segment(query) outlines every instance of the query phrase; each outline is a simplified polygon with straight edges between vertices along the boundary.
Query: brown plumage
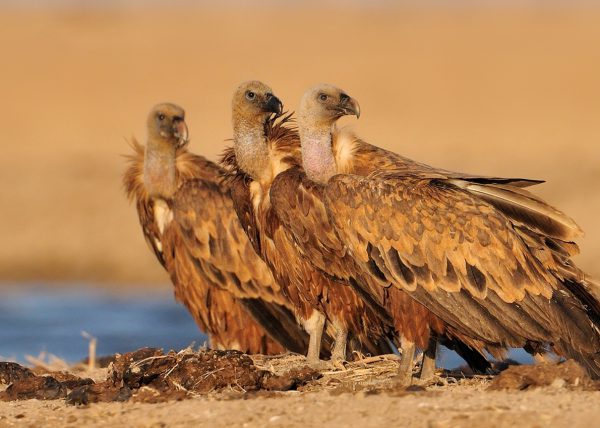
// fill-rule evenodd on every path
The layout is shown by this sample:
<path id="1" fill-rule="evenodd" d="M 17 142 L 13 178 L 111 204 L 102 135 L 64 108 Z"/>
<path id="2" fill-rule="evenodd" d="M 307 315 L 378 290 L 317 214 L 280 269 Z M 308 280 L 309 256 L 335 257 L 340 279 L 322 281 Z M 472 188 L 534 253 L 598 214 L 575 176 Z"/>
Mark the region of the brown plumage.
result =
<path id="1" fill-rule="evenodd" d="M 322 185 L 320 197 L 330 233 L 325 234 L 319 229 L 312 246 L 324 255 L 335 254 L 334 258 L 309 255 L 313 261 L 320 261 L 335 275 L 360 279 L 371 294 L 378 294 L 377 287 L 397 287 L 445 322 L 447 332 L 483 344 L 486 348 L 525 347 L 532 349 L 550 349 L 563 356 L 575 358 L 595 377 L 600 376 L 600 347 L 598 297 L 593 285 L 568 259 L 578 248 L 570 241 L 582 233 L 570 218 L 522 188 L 536 182 L 468 176 L 431 168 L 367 144 L 345 131 L 339 131 L 333 126 L 315 126 L 314 116 L 325 101 L 320 96 L 324 93 L 338 115 L 347 114 L 348 97 L 336 88 L 324 84 L 306 93 L 299 117 L 304 164 L 308 176 Z M 304 133 L 304 126 L 317 128 Z M 344 174 L 332 175 L 331 170 Z"/>
<path id="2" fill-rule="evenodd" d="M 332 154 L 331 147 L 311 146 L 311 142 L 318 141 L 320 132 L 330 133 L 332 124 L 344 110 L 358 112 L 358 104 L 348 96 L 344 106 L 335 106 L 326 112 L 326 117 L 301 117 L 305 126 L 301 126 L 304 162 L 313 166 L 313 181 L 307 177 L 301 167 L 297 166 L 286 171 L 278 176 L 271 187 L 271 200 L 284 227 L 293 235 L 299 251 L 318 269 L 332 276 L 354 284 L 364 290 L 363 296 L 373 299 L 392 320 L 395 331 L 399 333 L 398 342 L 403 349 L 404 358 L 401 372 L 408 377 L 412 371 L 412 360 L 415 346 L 427 350 L 422 377 L 430 377 L 433 373 L 438 336 L 446 346 L 456 350 L 475 370 L 484 371 L 490 367 L 483 354 L 483 346 L 468 338 L 461 338 L 459 334 L 453 334 L 442 321 L 423 306 L 398 289 L 384 288 L 365 277 L 347 276 L 347 265 L 354 262 L 333 229 L 324 206 L 322 187 L 317 181 L 326 181 L 331 176 L 340 172 L 338 166 L 350 154 L 344 152 L 344 147 L 334 145 L 335 162 L 326 162 Z M 365 174 L 385 165 L 383 161 L 370 164 L 366 160 L 357 164 L 344 164 L 344 173 Z M 314 123 L 320 124 L 323 130 L 315 129 Z M 306 115 L 306 108 L 301 108 L 301 114 Z"/>
<path id="3" fill-rule="evenodd" d="M 171 104 L 161 104 L 154 108 L 148 117 L 148 145 L 144 148 L 134 140 L 131 145 L 135 153 L 129 157 L 129 167 L 124 176 L 125 189 L 130 200 L 135 200 L 140 221 L 146 240 L 172 279 L 177 300 L 186 306 L 200 328 L 208 334 L 211 346 L 215 348 L 236 349 L 251 353 L 281 353 L 287 348 L 302 353 L 306 348 L 307 338 L 297 324 L 268 268 L 256 254 L 242 229 L 232 205 L 228 185 L 222 181 L 223 170 L 217 165 L 187 151 L 187 132 L 182 108 Z"/>
<path id="4" fill-rule="evenodd" d="M 270 267 L 277 281 L 282 287 L 285 294 L 291 301 L 310 336 L 308 357 L 313 362 L 318 360 L 321 336 L 326 318 L 333 328 L 336 342 L 332 355 L 333 359 L 346 358 L 346 337 L 349 332 L 365 344 L 383 339 L 382 325 L 377 315 L 365 305 L 363 299 L 349 286 L 333 281 L 318 271 L 298 253 L 293 237 L 283 228 L 269 197 L 270 186 L 278 174 L 300 163 L 300 144 L 298 134 L 289 124 L 289 115 L 278 120 L 271 119 L 271 115 L 281 113 L 281 103 L 272 93 L 271 89 L 260 82 L 246 82 L 238 88 L 233 98 L 234 148 L 227 150 L 222 163 L 232 171 L 233 181 L 232 197 L 239 217 L 256 249 Z"/>

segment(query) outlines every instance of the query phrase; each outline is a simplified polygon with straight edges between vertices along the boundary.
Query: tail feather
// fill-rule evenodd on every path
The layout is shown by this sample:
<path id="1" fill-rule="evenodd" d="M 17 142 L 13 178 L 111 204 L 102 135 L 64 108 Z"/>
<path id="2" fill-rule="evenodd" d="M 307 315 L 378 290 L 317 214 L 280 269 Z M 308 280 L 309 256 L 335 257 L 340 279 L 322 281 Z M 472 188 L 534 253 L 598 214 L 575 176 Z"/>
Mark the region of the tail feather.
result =
<path id="1" fill-rule="evenodd" d="M 583 232 L 574 220 L 526 190 L 514 186 L 491 184 L 484 185 L 451 178 L 448 182 L 473 194 L 490 203 L 509 217 L 517 224 L 522 224 L 541 234 L 564 241 L 572 241 L 576 238 L 582 236 Z"/>
<path id="2" fill-rule="evenodd" d="M 566 277 L 568 278 L 563 279 L 563 284 L 582 304 L 587 314 L 598 330 L 600 331 L 600 291 L 597 284 L 585 280 L 576 280 Z"/>
<path id="3" fill-rule="evenodd" d="M 565 288 L 554 293 L 553 300 L 555 302 L 556 312 L 559 316 L 555 318 L 555 329 L 561 336 L 551 345 L 558 354 L 575 360 L 586 369 L 591 377 L 595 379 L 600 378 L 600 312 L 598 312 L 598 301 L 593 296 L 589 295 L 581 282 L 566 280 L 562 283 Z"/>
<path id="4" fill-rule="evenodd" d="M 451 173 L 447 175 L 451 178 L 455 178 L 475 183 L 486 185 L 492 184 L 509 185 L 520 188 L 530 187 L 536 185 L 541 184 L 545 182 L 544 180 L 526 179 L 520 178 L 511 178 L 489 177 L 477 176 L 462 174 Z"/>
<path id="5" fill-rule="evenodd" d="M 462 358 L 463 358 L 468 365 L 475 373 L 486 374 L 491 372 L 492 368 L 491 364 L 485 356 L 479 351 L 473 348 L 460 340 L 454 339 L 447 336 L 443 336 L 439 338 L 440 343 L 447 348 L 454 351 Z"/>
<path id="6" fill-rule="evenodd" d="M 285 348 L 290 351 L 298 353 L 305 354 L 308 348 L 308 336 L 297 322 L 295 317 L 291 311 L 281 305 L 266 302 L 260 299 L 242 299 L 241 303 L 248 312 L 265 330 L 272 339 L 278 342 Z"/>

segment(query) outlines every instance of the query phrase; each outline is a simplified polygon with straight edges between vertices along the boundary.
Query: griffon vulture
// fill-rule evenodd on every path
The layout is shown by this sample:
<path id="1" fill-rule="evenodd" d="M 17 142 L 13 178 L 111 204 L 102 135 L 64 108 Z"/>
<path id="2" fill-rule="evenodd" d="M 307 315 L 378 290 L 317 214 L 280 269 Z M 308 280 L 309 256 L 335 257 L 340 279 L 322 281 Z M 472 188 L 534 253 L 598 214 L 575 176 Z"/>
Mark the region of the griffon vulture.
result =
<path id="1" fill-rule="evenodd" d="M 335 343 L 331 356 L 332 360 L 346 359 L 346 343 L 348 334 L 363 344 L 368 352 L 379 352 L 383 348 L 390 349 L 385 336 L 384 325 L 377 315 L 351 287 L 332 280 L 316 269 L 298 253 L 291 235 L 283 228 L 269 197 L 270 186 L 279 173 L 300 163 L 300 143 L 297 131 L 288 126 L 289 116 L 274 119 L 273 115 L 281 115 L 282 103 L 264 83 L 252 81 L 241 84 L 234 93 L 232 104 L 232 115 L 234 138 L 234 146 L 225 152 L 222 164 L 231 170 L 232 196 L 238 216 L 256 250 L 268 264 L 284 293 L 290 300 L 310 337 L 307 357 L 311 364 L 319 364 L 321 337 L 326 322 L 332 327 Z"/>
<path id="2" fill-rule="evenodd" d="M 579 251 L 573 240 L 582 234 L 573 220 L 524 189 L 536 181 L 469 176 L 432 168 L 368 144 L 346 131 L 337 129 L 335 123 L 342 115 L 359 114 L 358 104 L 343 91 L 329 85 L 319 85 L 304 94 L 299 113 L 299 127 L 302 140 L 303 167 L 308 177 L 290 171 L 276 180 L 271 189 L 271 202 L 289 215 L 286 221 L 295 231 L 296 240 L 312 263 L 339 278 L 356 280 L 370 295 L 379 296 L 382 288 L 392 287 L 402 291 L 443 321 L 446 335 L 470 340 L 473 347 L 489 349 L 523 347 L 532 352 L 552 351 L 562 356 L 576 359 L 593 377 L 600 377 L 599 299 L 597 287 L 569 259 Z"/>
<path id="3" fill-rule="evenodd" d="M 124 176 L 125 189 L 130 200 L 135 200 L 139 218 L 146 240 L 160 262 L 169 274 L 174 286 L 176 299 L 187 307 L 201 330 L 207 333 L 213 348 L 235 349 L 250 353 L 280 353 L 287 349 L 297 352 L 306 352 L 307 337 L 298 324 L 269 269 L 254 251 L 237 218 L 226 183 L 222 181 L 223 171 L 219 166 L 187 150 L 187 128 L 184 118 L 184 110 L 176 105 L 164 103 L 153 108 L 147 119 L 148 140 L 145 148 L 133 140 L 134 155 L 129 156 L 129 167 Z"/>

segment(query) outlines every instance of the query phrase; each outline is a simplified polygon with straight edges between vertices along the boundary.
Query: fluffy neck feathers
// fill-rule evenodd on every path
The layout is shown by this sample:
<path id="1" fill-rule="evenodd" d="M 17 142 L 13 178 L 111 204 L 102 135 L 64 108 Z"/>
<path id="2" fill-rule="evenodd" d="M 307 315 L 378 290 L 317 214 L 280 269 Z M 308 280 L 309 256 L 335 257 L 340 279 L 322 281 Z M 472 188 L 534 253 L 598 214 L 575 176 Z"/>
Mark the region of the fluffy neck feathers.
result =
<path id="1" fill-rule="evenodd" d="M 268 169 L 269 163 L 269 152 L 264 126 L 259 123 L 252 124 L 242 121 L 238 121 L 234 120 L 233 129 L 234 127 L 234 150 L 239 168 L 255 180 L 259 180 Z"/>
<path id="2" fill-rule="evenodd" d="M 300 126 L 301 147 L 303 167 L 308 177 L 312 180 L 323 184 L 327 182 L 331 177 L 337 173 L 337 168 L 335 159 L 332 148 L 332 138 L 333 126 L 310 127 Z"/>
<path id="3" fill-rule="evenodd" d="M 176 156 L 176 145 L 163 139 L 155 138 L 150 138 L 146 147 L 144 161 L 144 183 L 149 197 L 156 197 L 165 199 L 169 199 L 173 196 L 177 189 Z"/>

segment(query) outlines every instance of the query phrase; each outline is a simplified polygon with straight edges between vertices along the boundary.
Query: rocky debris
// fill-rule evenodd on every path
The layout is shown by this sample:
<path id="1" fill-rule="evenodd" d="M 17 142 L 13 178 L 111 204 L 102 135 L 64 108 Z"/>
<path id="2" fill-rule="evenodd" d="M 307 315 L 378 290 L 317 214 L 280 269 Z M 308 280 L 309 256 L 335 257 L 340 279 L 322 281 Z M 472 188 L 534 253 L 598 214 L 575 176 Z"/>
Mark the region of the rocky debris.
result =
<path id="1" fill-rule="evenodd" d="M 598 389 L 597 383 L 590 379 L 584 369 L 571 359 L 561 363 L 555 364 L 548 363 L 544 364 L 511 366 L 494 378 L 489 387 L 489 390 L 522 390 L 539 387 L 547 387 L 560 388 L 567 387 L 572 389 L 576 388 L 581 389 Z"/>
<path id="2" fill-rule="evenodd" d="M 31 370 L 14 363 L 0 363 L 0 374 L 2 382 L 9 385 L 0 395 L 0 400 L 8 401 L 30 399 L 52 400 L 66 398 L 67 404 L 84 405 L 100 402 L 127 401 L 146 402 L 151 403 L 183 399 L 197 395 L 218 392 L 241 394 L 254 393 L 262 391 L 285 391 L 299 388 L 320 376 L 318 372 L 310 368 L 296 366 L 285 372 L 276 374 L 268 370 L 258 368 L 249 356 L 237 351 L 204 350 L 198 351 L 187 349 L 177 353 L 172 351 L 166 354 L 160 349 L 144 348 L 139 350 L 121 355 L 117 354 L 110 359 L 106 380 L 95 383 L 92 379 L 79 377 L 70 373 L 62 372 L 48 372 L 41 368 Z"/>
<path id="3" fill-rule="evenodd" d="M 85 385 L 93 384 L 92 379 L 83 379 L 70 373 L 62 372 L 49 372 L 40 368 L 30 369 L 24 367 L 16 363 L 0 362 L 0 383 L 5 384 L 9 384 L 5 391 L 0 392 L 0 401 L 7 401 L 33 399 L 50 400 L 65 398 L 69 390 Z"/>
<path id="4" fill-rule="evenodd" d="M 24 400 L 28 399 L 51 400 L 65 398 L 67 394 L 67 387 L 53 377 L 49 376 L 32 376 L 17 381 L 8 386 L 6 390 L 0 393 L 0 400 L 5 401 Z"/>
<path id="5" fill-rule="evenodd" d="M 61 371 L 42 372 L 39 373 L 40 376 L 50 376 L 58 381 L 68 389 L 71 390 L 81 386 L 94 384 L 94 382 L 91 378 L 82 378 L 73 374 L 67 372 Z M 34 372 L 36 371 L 34 368 Z"/>
<path id="6" fill-rule="evenodd" d="M 115 385 L 124 385 L 134 389 L 138 389 L 144 386 L 149 386 L 160 391 L 175 390 L 182 390 L 192 393 L 203 394 L 228 388 L 237 388 L 246 392 L 260 389 L 262 380 L 266 372 L 257 369 L 250 358 L 246 355 L 236 351 L 218 351 L 208 350 L 203 352 L 184 351 L 179 353 L 171 352 L 165 355 L 158 351 L 147 353 L 142 359 L 132 359 L 132 356 L 125 354 L 122 358 L 118 358 L 109 370 L 109 379 Z"/>
<path id="7" fill-rule="evenodd" d="M 161 349 L 154 348 L 143 348 L 135 351 L 123 354 L 117 354 L 113 362 L 108 367 L 108 374 L 107 381 L 112 382 L 113 385 L 117 385 L 122 384 L 130 387 L 137 388 L 149 383 L 160 373 L 159 369 L 161 365 L 168 363 Z M 151 373 L 148 369 L 152 369 Z"/>
<path id="8" fill-rule="evenodd" d="M 20 365 L 16 363 L 10 362 L 0 362 L 0 384 L 4 384 L 7 385 L 12 383 L 18 381 L 28 378 L 34 377 L 35 375 L 33 371 Z"/>
<path id="9" fill-rule="evenodd" d="M 188 349 L 178 353 L 172 352 L 164 354 L 159 350 L 148 348 L 117 357 L 109 369 L 108 382 L 115 386 L 127 387 L 135 391 L 133 397 L 134 401 L 151 402 L 178 400 L 191 396 L 227 390 L 245 393 L 264 390 L 271 391 L 284 391 L 294 389 L 319 376 L 317 372 L 306 367 L 294 369 L 282 375 L 276 375 L 266 370 L 258 369 L 249 356 L 237 351 L 204 350 L 197 352 Z"/>

